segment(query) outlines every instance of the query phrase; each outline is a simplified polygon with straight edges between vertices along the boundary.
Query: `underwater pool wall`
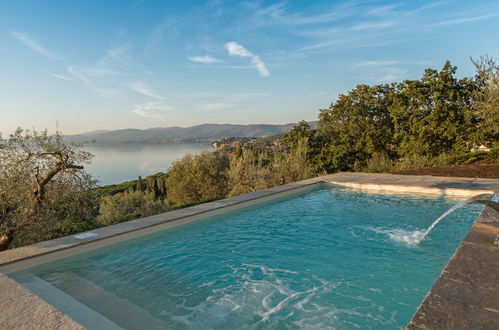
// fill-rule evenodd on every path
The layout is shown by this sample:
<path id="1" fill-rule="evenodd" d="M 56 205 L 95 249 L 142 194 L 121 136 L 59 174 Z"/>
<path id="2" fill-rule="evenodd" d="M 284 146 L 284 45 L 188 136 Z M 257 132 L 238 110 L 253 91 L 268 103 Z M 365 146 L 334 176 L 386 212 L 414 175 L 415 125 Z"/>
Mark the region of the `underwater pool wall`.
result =
<path id="1" fill-rule="evenodd" d="M 88 232 L 56 239 L 27 246 L 0 252 L 0 327 L 11 328 L 53 328 L 76 329 L 84 328 L 71 318 L 5 275 L 23 269 L 71 255 L 84 252 L 215 215 L 275 199 L 312 190 L 327 184 L 333 184 L 363 190 L 372 190 L 378 192 L 441 195 L 466 198 L 479 194 L 499 192 L 499 180 L 487 179 L 457 178 L 358 173 L 348 173 L 344 172 L 315 178 L 221 200 L 202 204 L 93 230 Z M 479 328 L 479 325 L 495 325 L 491 328 L 499 328 L 499 282 L 497 276 L 499 265 L 499 245 L 493 243 L 499 233 L 499 216 L 493 204 L 486 206 L 430 291 L 408 326 L 409 329 L 458 328 L 466 327 Z"/>

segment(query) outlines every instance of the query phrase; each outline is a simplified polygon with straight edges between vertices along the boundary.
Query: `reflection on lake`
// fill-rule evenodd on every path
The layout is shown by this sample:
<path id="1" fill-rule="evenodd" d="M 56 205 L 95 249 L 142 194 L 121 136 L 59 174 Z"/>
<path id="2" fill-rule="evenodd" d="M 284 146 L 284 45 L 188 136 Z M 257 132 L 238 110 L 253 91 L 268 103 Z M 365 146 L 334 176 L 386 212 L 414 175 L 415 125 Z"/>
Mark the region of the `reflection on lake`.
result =
<path id="1" fill-rule="evenodd" d="M 95 156 L 92 161 L 92 164 L 86 166 L 86 171 L 99 180 L 99 185 L 114 184 L 136 179 L 140 175 L 143 177 L 162 171 L 164 172 L 174 161 L 180 158 L 187 153 L 193 154 L 208 150 L 213 150 L 209 144 L 179 144 L 164 144 L 160 145 L 150 144 L 131 144 L 109 145 L 87 145 L 83 148 Z"/>

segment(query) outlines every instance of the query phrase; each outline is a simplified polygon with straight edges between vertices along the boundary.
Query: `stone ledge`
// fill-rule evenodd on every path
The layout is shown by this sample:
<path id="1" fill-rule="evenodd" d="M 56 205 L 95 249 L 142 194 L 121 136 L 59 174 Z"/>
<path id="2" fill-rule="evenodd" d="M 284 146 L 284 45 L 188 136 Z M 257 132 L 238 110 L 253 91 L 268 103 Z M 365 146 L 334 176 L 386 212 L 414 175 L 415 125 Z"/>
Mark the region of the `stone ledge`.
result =
<path id="1" fill-rule="evenodd" d="M 490 204 L 485 207 L 427 295 L 413 317 L 406 329 L 499 329 L 499 284 L 497 272 L 499 268 L 499 246 L 493 242 L 499 233 L 499 213 Z"/>
<path id="2" fill-rule="evenodd" d="M 61 312 L 51 305 L 29 291 L 19 284 L 0 273 L 0 324 L 2 329 L 86 329 Z"/>

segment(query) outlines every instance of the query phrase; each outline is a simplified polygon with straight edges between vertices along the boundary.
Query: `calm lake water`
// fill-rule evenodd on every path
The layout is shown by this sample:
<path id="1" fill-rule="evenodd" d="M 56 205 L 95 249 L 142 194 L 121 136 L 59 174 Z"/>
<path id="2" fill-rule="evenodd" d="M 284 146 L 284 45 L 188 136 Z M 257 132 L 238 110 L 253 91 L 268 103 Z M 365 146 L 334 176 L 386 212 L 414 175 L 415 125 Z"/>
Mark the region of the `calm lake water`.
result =
<path id="1" fill-rule="evenodd" d="M 136 179 L 140 175 L 144 177 L 161 171 L 165 171 L 173 162 L 188 153 L 195 154 L 204 151 L 210 151 L 214 149 L 208 144 L 164 144 L 160 145 L 146 144 L 99 145 L 87 145 L 84 149 L 95 156 L 92 161 L 92 164 L 86 166 L 86 170 L 98 180 L 100 185 L 114 184 Z"/>

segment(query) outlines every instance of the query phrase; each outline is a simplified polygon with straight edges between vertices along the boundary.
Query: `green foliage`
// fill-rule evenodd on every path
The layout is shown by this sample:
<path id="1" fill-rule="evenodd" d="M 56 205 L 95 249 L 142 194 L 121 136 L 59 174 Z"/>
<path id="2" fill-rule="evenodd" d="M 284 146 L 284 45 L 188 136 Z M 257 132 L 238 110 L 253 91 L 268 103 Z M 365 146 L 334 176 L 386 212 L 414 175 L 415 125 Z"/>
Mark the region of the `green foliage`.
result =
<path id="1" fill-rule="evenodd" d="M 244 149 L 239 153 L 234 155 L 231 159 L 230 166 L 227 173 L 229 180 L 229 185 L 230 189 L 229 196 L 233 196 L 269 188 L 274 186 L 303 180 L 311 177 L 314 173 L 309 163 L 307 156 L 307 143 L 306 139 L 296 141 L 295 147 L 286 152 L 273 152 L 266 150 L 256 150 Z"/>
<path id="2" fill-rule="evenodd" d="M 144 192 L 146 187 L 144 182 L 141 176 L 138 176 L 137 184 L 136 187 L 136 191 Z"/>
<path id="3" fill-rule="evenodd" d="M 315 131 L 311 129 L 311 127 L 309 123 L 303 120 L 296 125 L 287 133 L 284 134 L 283 138 L 283 142 L 287 145 L 292 148 L 296 148 L 303 141 L 307 141 L 313 138 Z"/>
<path id="4" fill-rule="evenodd" d="M 366 167 L 362 170 L 363 172 L 374 173 L 381 173 L 388 172 L 392 171 L 394 167 L 394 163 L 392 159 L 385 153 L 374 153 L 372 157 L 367 160 Z"/>
<path id="5" fill-rule="evenodd" d="M 167 193 L 167 189 L 166 184 L 168 173 L 160 173 L 145 177 L 145 191 L 151 191 L 155 193 L 156 198 L 164 199 Z M 97 187 L 92 190 L 99 196 L 103 196 L 114 195 L 118 193 L 122 193 L 128 191 L 136 191 L 138 184 L 138 180 L 131 180 L 133 181 L 128 181 L 118 184 L 114 184 Z"/>
<path id="6" fill-rule="evenodd" d="M 440 71 L 427 69 L 420 80 L 408 80 L 398 84 L 370 86 L 360 85 L 345 95 L 340 95 L 337 101 L 327 109 L 321 110 L 318 128 L 314 135 L 310 136 L 308 160 L 317 172 L 324 171 L 328 172 L 358 170 L 377 171 L 390 168 L 390 160 L 396 161 L 398 167 L 422 167 L 452 164 L 460 161 L 456 155 L 468 154 L 472 147 L 480 143 L 494 145 L 498 141 L 499 67 L 490 58 L 486 57 L 475 63 L 478 75 L 473 79 L 467 78 L 457 79 L 455 75 L 457 68 L 447 61 Z M 294 135 L 303 134 L 307 127 L 297 127 Z"/>
<path id="7" fill-rule="evenodd" d="M 201 202 L 207 200 L 212 200 L 222 198 L 226 196 L 229 190 L 227 183 L 227 176 L 226 171 L 229 165 L 229 160 L 227 156 L 219 152 L 206 152 L 199 155 L 185 155 L 182 159 L 175 162 L 169 170 L 169 175 L 167 180 L 168 192 L 168 198 L 174 205 L 178 205 Z"/>
<path id="8" fill-rule="evenodd" d="M 393 126 L 389 112 L 391 87 L 387 85 L 370 86 L 360 85 L 346 95 L 340 95 L 338 101 L 331 105 L 329 109 L 322 109 L 319 116 L 319 134 L 323 136 L 326 143 L 325 148 L 327 153 L 326 166 L 325 170 L 329 172 L 351 170 L 355 166 L 359 167 L 364 166 L 367 160 L 375 153 L 392 153 Z"/>
<path id="9" fill-rule="evenodd" d="M 155 196 L 153 192 L 144 192 L 138 191 L 128 192 L 120 193 L 110 196 L 106 196 L 101 199 L 99 214 L 97 218 L 97 223 L 100 225 L 109 225 L 119 223 L 133 219 L 157 214 L 169 210 L 170 208 L 169 204 L 162 200 L 158 200 Z"/>
<path id="10" fill-rule="evenodd" d="M 229 196 L 234 196 L 268 188 L 270 183 L 271 169 L 269 165 L 270 161 L 269 155 L 267 151 L 260 151 L 260 152 L 248 149 L 241 149 L 231 158 L 229 168 L 227 172 L 228 182 L 228 186 L 230 187 Z"/>
<path id="11" fill-rule="evenodd" d="M 499 66 L 494 59 L 488 56 L 483 56 L 478 60 L 471 60 L 475 66 L 476 72 L 475 81 L 478 87 L 475 91 L 474 98 L 477 114 L 479 130 L 476 134 L 478 143 L 490 146 L 499 140 Z"/>
<path id="12" fill-rule="evenodd" d="M 95 220 L 99 213 L 99 199 L 90 191 L 82 191 L 78 193 L 68 193 L 65 191 L 56 191 L 53 186 L 51 193 L 52 196 L 46 200 L 44 207 L 40 209 L 32 220 L 26 223 L 20 231 L 16 235 L 10 247 L 14 248 L 60 237 L 74 234 L 93 229 L 100 225 Z M 57 189 L 65 189 L 65 187 L 61 186 Z"/>
<path id="13" fill-rule="evenodd" d="M 289 151 L 284 153 L 275 153 L 274 158 L 271 164 L 271 181 L 272 186 L 290 183 L 310 178 L 315 174 L 308 160 L 308 139 L 304 138 L 296 143 L 295 147 Z"/>
<path id="14" fill-rule="evenodd" d="M 494 146 L 490 151 L 486 152 L 465 152 L 456 154 L 451 156 L 448 162 L 452 164 L 463 165 L 467 165 L 476 163 L 480 162 L 481 163 L 490 163 L 490 164 L 499 162 L 499 146 Z"/>
<path id="15" fill-rule="evenodd" d="M 80 146 L 67 144 L 63 142 L 59 132 L 50 137 L 47 131 L 23 130 L 19 128 L 8 139 L 0 140 L 2 155 L 0 159 L 0 250 L 11 247 L 55 237 L 76 231 L 80 228 L 91 228 L 95 217 L 97 201 L 95 195 L 87 190 L 94 188 L 95 182 L 84 170 L 82 164 L 88 163 L 93 155 L 80 150 Z"/>
<path id="16" fill-rule="evenodd" d="M 457 69 L 447 61 L 441 71 L 427 69 L 420 80 L 406 81 L 395 86 L 392 94 L 393 101 L 390 107 L 390 111 L 395 130 L 394 135 L 397 153 L 401 157 L 417 154 L 432 158 L 444 153 L 464 151 L 471 135 L 473 130 L 473 119 L 472 98 L 475 87 L 473 81 L 467 78 L 458 80 L 454 75 Z"/>
<path id="17" fill-rule="evenodd" d="M 399 160 L 396 165 L 397 169 L 414 169 L 435 166 L 444 166 L 450 164 L 448 160 L 448 155 L 444 154 L 440 155 L 437 157 L 431 157 L 427 155 L 414 154 L 410 154 L 405 157 Z"/>

